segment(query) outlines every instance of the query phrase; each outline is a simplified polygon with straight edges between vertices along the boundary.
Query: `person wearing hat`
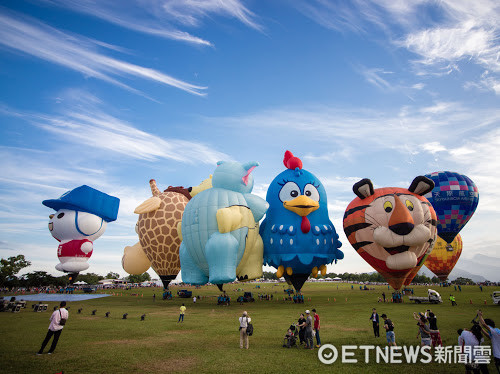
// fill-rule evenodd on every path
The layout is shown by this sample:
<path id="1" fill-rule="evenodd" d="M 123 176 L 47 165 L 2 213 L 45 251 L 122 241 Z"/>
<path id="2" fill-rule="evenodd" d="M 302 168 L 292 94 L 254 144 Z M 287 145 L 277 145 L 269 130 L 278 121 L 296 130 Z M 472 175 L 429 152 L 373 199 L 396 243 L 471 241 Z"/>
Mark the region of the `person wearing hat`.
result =
<path id="1" fill-rule="evenodd" d="M 305 338 L 306 342 L 305 348 L 308 349 L 314 349 L 313 337 L 312 332 L 313 334 L 313 318 L 310 314 L 310 313 L 309 309 L 305 311 L 306 315 Z"/>
<path id="2" fill-rule="evenodd" d="M 103 234 L 108 222 L 116 220 L 119 206 L 119 199 L 96 190 L 88 186 L 83 185 L 65 193 L 59 199 L 44 200 L 42 204 L 57 211 L 49 216 L 50 220 L 48 226 L 53 237 L 60 242 L 57 253 L 60 263 L 55 266 L 57 270 L 70 273 L 77 273 L 90 267 L 87 262 L 93 251 L 93 242 Z"/>
<path id="3" fill-rule="evenodd" d="M 249 323 L 251 322 L 251 318 L 248 315 L 247 311 L 244 311 L 241 317 L 239 317 L 239 321 L 240 325 L 239 327 L 240 337 L 240 349 L 244 348 L 249 349 L 249 340 L 247 332 L 247 328 Z"/>

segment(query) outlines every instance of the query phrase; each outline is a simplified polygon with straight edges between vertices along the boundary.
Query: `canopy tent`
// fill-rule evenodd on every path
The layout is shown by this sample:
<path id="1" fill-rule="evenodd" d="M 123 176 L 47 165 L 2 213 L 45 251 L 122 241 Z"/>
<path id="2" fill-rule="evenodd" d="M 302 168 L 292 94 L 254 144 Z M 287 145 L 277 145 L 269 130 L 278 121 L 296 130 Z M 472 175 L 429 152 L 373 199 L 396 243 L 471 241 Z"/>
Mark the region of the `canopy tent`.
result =
<path id="1" fill-rule="evenodd" d="M 85 285 L 88 283 L 84 281 L 78 281 L 76 282 L 72 283 L 75 285 Z"/>

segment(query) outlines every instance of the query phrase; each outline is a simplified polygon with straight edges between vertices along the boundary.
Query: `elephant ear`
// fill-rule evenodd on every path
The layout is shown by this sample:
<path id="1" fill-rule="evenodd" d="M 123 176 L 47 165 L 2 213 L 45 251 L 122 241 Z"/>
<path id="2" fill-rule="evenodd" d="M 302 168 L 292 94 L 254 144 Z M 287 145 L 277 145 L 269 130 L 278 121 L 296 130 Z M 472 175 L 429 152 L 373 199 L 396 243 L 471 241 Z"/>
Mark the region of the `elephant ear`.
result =
<path id="1" fill-rule="evenodd" d="M 161 199 L 160 198 L 155 196 L 148 199 L 138 206 L 134 211 L 134 213 L 138 214 L 142 214 L 152 212 L 156 210 L 160 207 L 161 203 Z"/>

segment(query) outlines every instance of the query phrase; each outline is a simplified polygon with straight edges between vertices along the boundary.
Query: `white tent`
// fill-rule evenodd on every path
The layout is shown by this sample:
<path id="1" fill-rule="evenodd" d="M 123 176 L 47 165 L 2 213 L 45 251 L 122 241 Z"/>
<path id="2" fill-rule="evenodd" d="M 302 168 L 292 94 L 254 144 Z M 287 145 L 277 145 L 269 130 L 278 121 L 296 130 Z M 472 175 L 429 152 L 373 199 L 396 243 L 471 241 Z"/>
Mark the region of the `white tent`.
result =
<path id="1" fill-rule="evenodd" d="M 343 280 L 339 277 L 337 277 L 333 278 L 334 283 L 335 282 L 339 282 Z"/>
<path id="2" fill-rule="evenodd" d="M 88 284 L 84 281 L 78 281 L 73 283 L 75 284 L 73 285 L 84 285 Z"/>

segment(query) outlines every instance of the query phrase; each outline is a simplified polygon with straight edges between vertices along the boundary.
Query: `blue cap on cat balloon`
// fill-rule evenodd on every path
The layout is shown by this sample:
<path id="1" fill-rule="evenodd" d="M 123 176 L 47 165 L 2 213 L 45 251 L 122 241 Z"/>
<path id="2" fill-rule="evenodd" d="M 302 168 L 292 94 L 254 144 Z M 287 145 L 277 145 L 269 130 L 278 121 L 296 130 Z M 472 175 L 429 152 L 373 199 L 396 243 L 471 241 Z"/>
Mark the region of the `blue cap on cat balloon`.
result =
<path id="1" fill-rule="evenodd" d="M 86 185 L 83 185 L 65 193 L 58 199 L 43 200 L 42 204 L 57 211 L 61 209 L 67 209 L 87 212 L 98 216 L 109 222 L 115 221 L 117 218 L 120 200 L 119 199 L 92 188 Z"/>

